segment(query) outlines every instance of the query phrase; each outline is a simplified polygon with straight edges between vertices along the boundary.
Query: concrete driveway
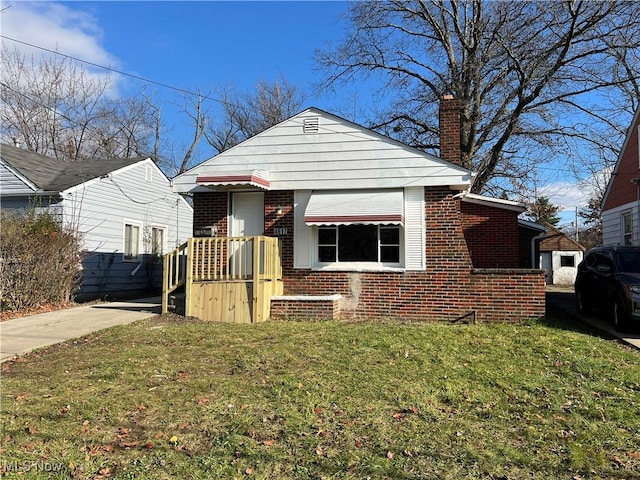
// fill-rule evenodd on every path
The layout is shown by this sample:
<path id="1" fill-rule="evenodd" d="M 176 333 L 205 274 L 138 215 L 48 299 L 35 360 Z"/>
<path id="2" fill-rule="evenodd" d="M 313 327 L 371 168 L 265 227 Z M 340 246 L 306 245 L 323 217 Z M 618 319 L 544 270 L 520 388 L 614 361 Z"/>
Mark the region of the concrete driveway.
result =
<path id="1" fill-rule="evenodd" d="M 553 306 L 579 320 L 590 325 L 600 331 L 605 332 L 636 348 L 640 349 L 640 334 L 628 332 L 621 333 L 616 331 L 611 324 L 594 315 L 582 315 L 577 312 L 575 301 L 575 295 L 572 287 L 564 287 L 548 286 L 546 292 L 546 301 L 548 305 Z"/>
<path id="2" fill-rule="evenodd" d="M 58 343 L 85 335 L 108 327 L 130 323 L 134 321 L 151 317 L 161 313 L 161 302 L 160 297 L 155 297 L 123 302 L 110 302 L 77 307 L 24 317 L 0 322 L 0 363 L 38 348 Z"/>

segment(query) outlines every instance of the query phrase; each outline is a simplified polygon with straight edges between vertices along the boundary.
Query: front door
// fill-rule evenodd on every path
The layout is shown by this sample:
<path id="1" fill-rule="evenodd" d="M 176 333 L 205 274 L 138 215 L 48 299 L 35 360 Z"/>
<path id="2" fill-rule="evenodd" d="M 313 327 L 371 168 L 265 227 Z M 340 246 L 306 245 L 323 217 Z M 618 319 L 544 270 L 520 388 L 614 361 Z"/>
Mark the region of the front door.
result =
<path id="1" fill-rule="evenodd" d="M 243 237 L 264 235 L 264 192 L 236 192 L 232 196 L 231 236 L 236 237 Z M 241 242 L 243 243 L 234 243 L 231 260 L 230 270 L 236 275 L 252 275 L 253 246 L 252 243 Z"/>

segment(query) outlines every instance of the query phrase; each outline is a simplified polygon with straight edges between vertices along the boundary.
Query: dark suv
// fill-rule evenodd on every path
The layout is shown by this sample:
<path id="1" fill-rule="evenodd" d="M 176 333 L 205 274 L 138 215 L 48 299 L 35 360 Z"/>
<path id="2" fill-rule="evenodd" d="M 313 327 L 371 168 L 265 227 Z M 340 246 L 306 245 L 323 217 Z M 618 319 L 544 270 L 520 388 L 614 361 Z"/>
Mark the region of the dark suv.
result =
<path id="1" fill-rule="evenodd" d="M 597 310 L 606 314 L 612 322 L 617 331 L 640 325 L 640 247 L 624 246 L 599 246 L 590 250 L 579 266 L 575 284 L 576 303 L 579 314 L 593 310 Z"/>

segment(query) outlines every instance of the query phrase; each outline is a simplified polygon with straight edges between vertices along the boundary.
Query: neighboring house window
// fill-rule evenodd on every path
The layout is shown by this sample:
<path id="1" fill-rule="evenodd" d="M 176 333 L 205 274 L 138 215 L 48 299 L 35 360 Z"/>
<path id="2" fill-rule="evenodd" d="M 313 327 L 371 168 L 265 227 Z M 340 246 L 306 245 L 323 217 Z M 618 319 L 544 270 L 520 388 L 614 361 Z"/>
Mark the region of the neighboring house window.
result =
<path id="1" fill-rule="evenodd" d="M 160 227 L 151 227 L 151 236 L 150 240 L 151 242 L 150 249 L 150 253 L 155 256 L 160 256 L 164 254 L 165 229 Z"/>
<path id="2" fill-rule="evenodd" d="M 318 227 L 318 262 L 323 263 L 346 262 L 374 262 L 392 264 L 400 264 L 400 226 L 350 225 L 340 225 L 342 226 Z"/>
<path id="3" fill-rule="evenodd" d="M 124 260 L 138 260 L 140 253 L 140 225 L 135 224 L 131 223 L 125 223 L 124 242 Z"/>
<path id="4" fill-rule="evenodd" d="M 575 256 L 571 255 L 561 255 L 560 257 L 560 261 L 561 267 L 575 267 Z"/>
<path id="5" fill-rule="evenodd" d="M 629 211 L 622 213 L 622 221 L 623 245 L 632 245 L 633 228 L 633 224 L 632 213 Z"/>

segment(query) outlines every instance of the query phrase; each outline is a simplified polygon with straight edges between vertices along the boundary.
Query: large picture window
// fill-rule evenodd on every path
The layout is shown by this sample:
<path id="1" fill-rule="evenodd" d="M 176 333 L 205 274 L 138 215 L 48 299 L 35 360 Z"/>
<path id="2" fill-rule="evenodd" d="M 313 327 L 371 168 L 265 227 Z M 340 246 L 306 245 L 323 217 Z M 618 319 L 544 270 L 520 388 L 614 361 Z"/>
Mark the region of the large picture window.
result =
<path id="1" fill-rule="evenodd" d="M 318 263 L 353 262 L 373 262 L 391 264 L 400 264 L 400 226 L 368 225 L 341 225 L 339 226 L 324 226 L 318 228 Z"/>

